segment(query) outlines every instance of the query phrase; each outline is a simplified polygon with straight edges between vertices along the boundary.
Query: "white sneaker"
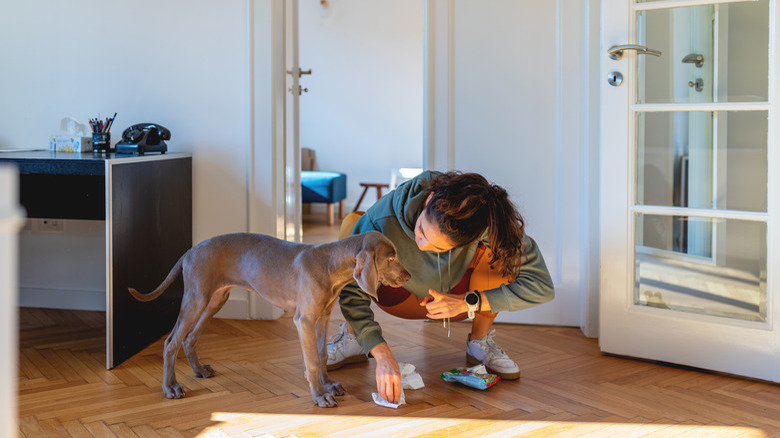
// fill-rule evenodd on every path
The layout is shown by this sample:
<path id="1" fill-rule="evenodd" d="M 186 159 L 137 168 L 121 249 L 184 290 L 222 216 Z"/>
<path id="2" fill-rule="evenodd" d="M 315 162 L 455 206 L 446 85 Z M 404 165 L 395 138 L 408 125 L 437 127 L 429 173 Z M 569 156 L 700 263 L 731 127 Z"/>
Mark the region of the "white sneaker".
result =
<path id="1" fill-rule="evenodd" d="M 357 341 L 355 335 L 347 332 L 347 322 L 340 325 L 341 331 L 333 336 L 332 336 L 327 345 L 328 355 L 327 368 L 328 372 L 337 369 L 347 364 L 363 362 L 368 360 L 367 356 L 360 345 Z"/>
<path id="2" fill-rule="evenodd" d="M 517 380 L 520 376 L 520 372 L 519 368 L 515 362 L 511 360 L 501 347 L 497 345 L 493 339 L 496 329 L 492 329 L 483 339 L 477 340 L 472 340 L 469 333 L 467 345 L 467 363 L 472 366 L 480 364 L 484 364 L 486 368 L 491 374 L 495 374 L 503 379 L 510 380 Z"/>

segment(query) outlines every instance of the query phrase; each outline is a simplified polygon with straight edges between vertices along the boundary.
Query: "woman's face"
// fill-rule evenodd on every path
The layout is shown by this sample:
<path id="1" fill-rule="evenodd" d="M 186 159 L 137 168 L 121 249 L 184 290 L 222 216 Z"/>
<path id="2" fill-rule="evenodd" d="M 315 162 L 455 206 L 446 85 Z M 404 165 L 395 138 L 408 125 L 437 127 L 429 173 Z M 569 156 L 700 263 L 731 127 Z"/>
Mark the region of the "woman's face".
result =
<path id="1" fill-rule="evenodd" d="M 415 240 L 418 248 L 422 251 L 445 252 L 456 247 L 440 230 L 439 225 L 430 220 L 425 210 L 423 210 L 422 214 L 419 216 L 415 226 Z"/>

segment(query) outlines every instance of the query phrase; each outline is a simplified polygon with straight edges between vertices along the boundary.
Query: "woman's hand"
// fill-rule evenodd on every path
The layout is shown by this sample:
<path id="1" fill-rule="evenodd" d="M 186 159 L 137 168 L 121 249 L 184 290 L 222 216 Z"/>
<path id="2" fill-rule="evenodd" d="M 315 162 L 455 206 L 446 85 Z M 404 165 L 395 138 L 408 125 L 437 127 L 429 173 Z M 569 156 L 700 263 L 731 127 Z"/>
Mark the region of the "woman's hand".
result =
<path id="1" fill-rule="evenodd" d="M 429 296 L 425 297 L 420 303 L 421 306 L 425 306 L 427 310 L 427 317 L 433 319 L 438 319 L 451 318 L 466 312 L 468 312 L 468 307 L 462 295 L 451 295 L 442 293 L 429 288 Z"/>
<path id="2" fill-rule="evenodd" d="M 376 360 L 376 373 L 377 389 L 380 396 L 388 402 L 399 403 L 401 394 L 401 381 L 400 368 L 391 351 L 386 343 L 382 343 L 372 349 L 371 353 Z"/>

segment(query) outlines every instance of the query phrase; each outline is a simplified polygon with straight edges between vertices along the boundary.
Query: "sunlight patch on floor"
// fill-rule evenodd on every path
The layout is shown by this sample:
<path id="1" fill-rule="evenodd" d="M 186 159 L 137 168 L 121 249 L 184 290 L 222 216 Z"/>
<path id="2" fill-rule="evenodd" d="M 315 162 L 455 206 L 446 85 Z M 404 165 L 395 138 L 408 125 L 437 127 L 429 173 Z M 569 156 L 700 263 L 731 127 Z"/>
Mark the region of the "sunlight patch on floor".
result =
<path id="1" fill-rule="evenodd" d="M 207 438 L 244 437 L 276 438 L 289 437 L 355 436 L 366 437 L 436 436 L 441 437 L 455 436 L 488 437 L 519 436 L 555 436 L 559 435 L 574 436 L 640 436 L 644 437 L 661 436 L 767 437 L 759 428 L 740 426 L 727 426 L 688 424 L 587 422 L 565 421 L 527 421 L 456 418 L 360 416 L 344 415 L 317 415 L 265 414 L 217 412 L 212 414 L 212 419 L 216 424 L 203 430 L 198 436 Z"/>

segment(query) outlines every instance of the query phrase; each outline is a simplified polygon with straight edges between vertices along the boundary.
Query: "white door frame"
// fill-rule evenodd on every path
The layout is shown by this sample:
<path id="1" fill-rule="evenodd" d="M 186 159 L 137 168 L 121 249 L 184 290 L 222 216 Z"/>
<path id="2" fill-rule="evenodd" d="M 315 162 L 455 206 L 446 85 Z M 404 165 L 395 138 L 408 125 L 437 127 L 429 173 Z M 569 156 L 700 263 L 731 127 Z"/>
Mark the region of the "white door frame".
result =
<path id="1" fill-rule="evenodd" d="M 289 54 L 290 44 L 297 44 L 297 38 L 290 38 L 290 32 L 297 34 L 297 0 L 247 0 L 248 31 L 249 87 L 248 108 L 250 116 L 250 143 L 247 148 L 247 228 L 249 232 L 266 234 L 282 239 L 295 241 L 300 238 L 300 179 L 296 171 L 299 161 L 299 152 L 289 145 L 288 116 L 288 81 L 290 77 L 287 73 L 289 56 L 297 57 L 297 49 Z M 283 314 L 282 310 L 272 305 L 254 292 L 244 291 L 243 295 L 238 293 L 230 299 L 237 304 L 221 311 L 222 317 L 245 319 L 277 319 Z"/>
<path id="2" fill-rule="evenodd" d="M 17 398 L 18 390 L 19 337 L 18 298 L 18 233 L 23 224 L 25 214 L 19 203 L 19 173 L 15 167 L 4 165 L 0 167 L 0 365 L 2 376 L 3 388 L 0 392 L 0 436 L 15 436 L 18 432 L 18 402 Z"/>
<path id="3" fill-rule="evenodd" d="M 298 25 L 299 21 L 298 0 L 285 0 L 286 11 L 285 18 L 286 30 L 285 34 L 286 58 L 285 76 L 287 80 L 285 88 L 287 92 L 285 122 L 286 129 L 285 144 L 285 208 L 285 240 L 296 242 L 301 242 L 302 236 L 302 207 L 301 198 L 300 125 L 299 120 L 300 98 L 301 93 L 299 81 L 300 77 L 299 52 L 299 36 Z"/>
<path id="4" fill-rule="evenodd" d="M 455 148 L 454 123 L 455 112 L 454 49 L 454 14 L 455 0 L 424 0 L 424 35 L 423 47 L 424 67 L 423 75 L 424 79 L 423 138 L 423 169 L 452 169 L 454 165 Z"/>
<path id="5" fill-rule="evenodd" d="M 298 71 L 298 37 L 297 26 L 298 0 L 272 0 L 268 1 L 248 0 L 249 53 L 250 65 L 249 77 L 251 93 L 249 104 L 251 123 L 250 144 L 248 148 L 248 231 L 273 235 L 280 239 L 300 241 L 300 176 L 297 170 L 300 163 L 298 140 L 297 96 L 290 93 L 289 89 L 297 88 L 298 76 L 286 73 L 290 71 Z M 270 84 L 270 101 L 267 91 Z M 266 196 L 270 189 L 271 196 Z"/>

